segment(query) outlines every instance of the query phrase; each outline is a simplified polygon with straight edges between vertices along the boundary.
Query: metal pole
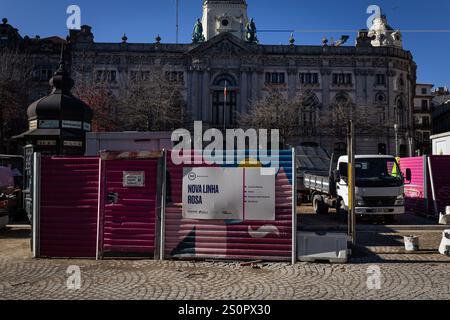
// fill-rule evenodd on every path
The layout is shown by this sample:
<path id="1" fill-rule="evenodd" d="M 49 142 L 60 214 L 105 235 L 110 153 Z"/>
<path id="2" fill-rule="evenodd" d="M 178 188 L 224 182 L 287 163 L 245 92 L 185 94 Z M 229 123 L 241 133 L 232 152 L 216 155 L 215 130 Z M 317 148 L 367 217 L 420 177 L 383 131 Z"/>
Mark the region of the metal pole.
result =
<path id="1" fill-rule="evenodd" d="M 179 42 L 179 0 L 176 0 L 176 44 L 180 43 Z"/>
<path id="2" fill-rule="evenodd" d="M 355 245 L 356 241 L 356 228 L 355 201 L 355 146 L 355 142 L 354 123 L 350 120 L 348 123 L 347 137 L 348 155 L 348 233 L 351 238 L 352 245 Z"/>
<path id="3" fill-rule="evenodd" d="M 224 98 L 223 115 L 223 129 L 224 133 L 226 129 L 226 111 L 227 99 L 228 91 L 227 86 L 227 82 L 225 79 L 224 94 Z"/>
<path id="4" fill-rule="evenodd" d="M 351 153 L 351 148 L 352 144 L 351 137 L 351 121 L 348 121 L 347 126 L 347 147 L 348 165 L 347 172 L 348 180 L 347 178 L 348 192 L 348 210 L 347 214 L 348 214 L 347 218 L 348 230 L 348 235 L 351 236 L 351 219 L 352 201 L 352 197 L 353 195 L 351 189 L 352 191 L 352 168 L 351 170 L 352 165 L 351 158 L 352 160 Z"/>
<path id="5" fill-rule="evenodd" d="M 355 129 L 355 125 L 353 121 L 351 121 L 351 148 L 352 152 L 351 153 L 352 157 L 351 162 L 352 160 L 352 204 L 351 202 L 352 208 L 352 215 L 351 219 L 352 225 L 351 224 L 352 232 L 352 243 L 354 247 L 356 244 L 356 220 L 355 203 L 356 175 L 355 170 L 356 144 Z"/>
<path id="6" fill-rule="evenodd" d="M 36 258 L 40 256 L 40 198 L 41 166 L 41 154 L 35 152 L 33 156 L 33 174 L 32 181 L 33 185 L 32 203 L 32 211 L 33 245 L 33 258 Z"/>
<path id="7" fill-rule="evenodd" d="M 429 172 L 430 178 L 431 187 L 433 204 L 435 216 L 439 216 L 439 211 L 436 194 L 434 179 L 432 167 L 430 157 L 427 157 L 428 168 Z"/>
<path id="8" fill-rule="evenodd" d="M 167 163 L 167 151 L 163 149 L 162 177 L 161 194 L 161 198 L 160 221 L 160 228 L 161 226 L 160 233 L 160 245 L 159 243 L 160 248 L 159 259 L 164 261 L 165 257 L 165 228 L 166 224 L 165 220 L 166 200 L 166 190 L 167 186 L 166 183 L 167 175 L 166 177 Z"/>
<path id="9" fill-rule="evenodd" d="M 396 124 L 394 125 L 395 139 L 395 154 L 396 152 L 395 156 L 398 157 L 399 153 L 398 138 L 398 125 Z"/>
<path id="10" fill-rule="evenodd" d="M 413 147 L 413 138 L 411 137 L 409 137 L 409 157 L 413 157 L 414 156 Z"/>
<path id="11" fill-rule="evenodd" d="M 101 181 L 102 177 L 102 159 L 103 158 L 99 157 L 98 168 L 98 192 L 97 219 L 97 225 L 96 246 L 96 260 L 100 260 L 100 252 L 99 248 L 100 244 L 100 222 L 102 210 L 102 206 L 101 203 L 103 195 L 102 192 L 103 191 L 101 187 L 102 185 Z"/>
<path id="12" fill-rule="evenodd" d="M 292 204 L 293 208 L 292 209 L 292 258 L 292 264 L 295 264 L 297 260 L 297 217 L 298 219 L 297 212 L 297 182 L 296 159 L 296 149 L 292 147 L 292 160 L 291 158 L 292 164 Z"/>

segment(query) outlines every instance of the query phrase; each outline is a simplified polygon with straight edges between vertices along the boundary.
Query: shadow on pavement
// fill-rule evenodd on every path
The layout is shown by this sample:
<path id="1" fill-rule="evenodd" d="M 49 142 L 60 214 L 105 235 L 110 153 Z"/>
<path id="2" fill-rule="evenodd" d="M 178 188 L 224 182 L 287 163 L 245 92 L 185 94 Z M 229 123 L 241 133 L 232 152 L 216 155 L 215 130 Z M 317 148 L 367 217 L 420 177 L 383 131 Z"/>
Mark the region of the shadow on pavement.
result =
<path id="1" fill-rule="evenodd" d="M 379 249 L 380 253 L 396 253 L 404 247 L 404 236 L 409 235 L 419 236 L 419 249 L 430 250 L 438 250 L 442 235 L 442 229 L 446 226 L 438 226 L 437 219 L 431 219 L 413 214 L 403 214 L 395 217 L 394 221 L 384 221 L 375 217 L 370 218 L 364 217 L 357 220 L 356 232 L 357 236 L 357 245 L 364 247 L 374 247 Z M 330 214 L 320 215 L 315 214 L 311 204 L 302 204 L 298 209 L 298 231 L 309 232 L 325 232 L 348 233 L 348 226 L 346 221 L 339 217 L 334 210 L 330 210 Z"/>
<path id="2" fill-rule="evenodd" d="M 31 238 L 31 228 L 30 226 L 22 225 L 8 225 L 7 227 L 1 230 L 0 231 L 0 239 L 27 239 Z"/>
<path id="3" fill-rule="evenodd" d="M 381 256 L 377 254 L 372 252 L 366 248 L 361 246 L 357 246 L 359 247 L 353 249 L 353 253 L 349 260 L 350 264 L 419 264 L 428 263 L 432 265 L 435 264 L 450 264 L 450 257 L 440 256 L 441 260 L 435 259 L 424 259 L 424 253 L 431 253 L 428 251 L 420 250 L 414 253 L 403 253 L 408 257 L 405 259 L 397 259 L 398 255 L 387 255 Z M 420 256 L 420 258 L 415 259 L 414 256 Z M 395 258 L 389 258 L 389 256 L 393 257 Z M 435 253 L 438 254 L 438 252 Z"/>
<path id="4" fill-rule="evenodd" d="M 330 210 L 330 213 L 325 215 L 319 215 L 315 214 L 311 204 L 304 204 L 298 208 L 298 223 L 299 229 L 311 229 L 315 227 L 322 228 L 327 227 L 331 229 L 345 229 L 347 226 L 347 222 L 343 220 L 336 214 L 335 210 Z M 386 227 L 386 231 L 389 226 L 432 226 L 438 224 L 437 218 L 431 219 L 408 213 L 396 216 L 393 221 L 387 221 L 381 217 L 375 218 L 366 218 L 357 217 L 357 223 L 358 227 L 363 227 L 367 226 L 372 227 Z"/>

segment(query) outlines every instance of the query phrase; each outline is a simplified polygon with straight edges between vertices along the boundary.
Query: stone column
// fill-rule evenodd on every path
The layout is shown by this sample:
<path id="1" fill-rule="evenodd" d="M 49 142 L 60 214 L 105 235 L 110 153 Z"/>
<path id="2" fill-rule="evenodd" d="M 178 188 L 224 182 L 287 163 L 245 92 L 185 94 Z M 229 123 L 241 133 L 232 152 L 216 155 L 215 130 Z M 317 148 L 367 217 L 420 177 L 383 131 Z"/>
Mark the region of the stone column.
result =
<path id="1" fill-rule="evenodd" d="M 258 90 L 258 75 L 257 70 L 253 69 L 251 75 L 251 96 L 252 102 L 256 101 L 259 99 Z"/>
<path id="2" fill-rule="evenodd" d="M 388 94 L 387 99 L 387 117 L 388 121 L 397 122 L 396 115 L 396 109 L 395 100 L 396 96 L 395 91 L 395 83 L 397 72 L 391 69 L 388 71 L 387 84 L 387 90 Z M 388 142 L 387 141 L 388 149 L 388 154 L 395 154 L 396 147 L 395 144 L 394 130 L 393 126 L 387 130 Z M 389 67 L 393 67 L 390 62 Z"/>
<path id="3" fill-rule="evenodd" d="M 187 110 L 190 116 L 193 117 L 194 110 L 193 93 L 193 70 L 191 69 L 189 69 L 187 73 L 187 98 Z"/>
<path id="4" fill-rule="evenodd" d="M 200 94 L 199 94 L 201 86 L 199 73 L 197 69 L 194 69 L 193 73 L 191 86 L 192 94 L 192 120 L 197 120 L 201 119 L 201 104 L 200 106 L 201 101 Z"/>
<path id="5" fill-rule="evenodd" d="M 202 121 L 206 122 L 209 124 L 211 120 L 211 111 L 212 107 L 210 101 L 210 73 L 208 69 L 205 69 L 203 73 L 202 91 L 201 116 Z"/>
<path id="6" fill-rule="evenodd" d="M 256 73 L 257 85 L 256 93 L 257 97 L 257 101 L 258 100 L 262 99 L 263 95 L 262 94 L 262 88 L 264 88 L 265 84 L 264 70 L 263 68 L 259 68 Z"/>
<path id="7" fill-rule="evenodd" d="M 248 84 L 247 73 L 247 69 L 241 69 L 241 81 L 240 79 L 241 85 L 240 96 L 241 98 L 240 107 L 238 111 L 241 113 L 247 113 L 248 111 Z"/>
<path id="8" fill-rule="evenodd" d="M 355 83 L 356 99 L 355 103 L 359 106 L 368 106 L 368 91 L 370 84 L 371 83 L 367 81 L 367 70 L 365 69 L 359 69 L 355 70 Z"/>
<path id="9" fill-rule="evenodd" d="M 297 88 L 298 70 L 295 68 L 289 68 L 288 71 L 288 98 L 290 99 L 294 99 L 296 95 Z"/>
<path id="10" fill-rule="evenodd" d="M 331 102 L 332 97 L 331 88 L 331 70 L 329 69 L 322 69 L 321 72 L 321 77 L 322 97 L 322 109 L 327 111 L 329 110 L 329 106 Z M 322 116 L 324 115 L 322 112 Z"/>

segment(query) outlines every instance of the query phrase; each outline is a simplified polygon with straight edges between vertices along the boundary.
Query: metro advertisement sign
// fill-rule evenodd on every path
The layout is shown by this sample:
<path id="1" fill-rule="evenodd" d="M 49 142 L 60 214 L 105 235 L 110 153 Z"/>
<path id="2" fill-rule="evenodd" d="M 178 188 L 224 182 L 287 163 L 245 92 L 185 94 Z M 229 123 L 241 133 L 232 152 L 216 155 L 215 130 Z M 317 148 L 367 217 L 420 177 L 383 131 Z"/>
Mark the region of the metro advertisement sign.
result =
<path id="1" fill-rule="evenodd" d="M 183 183 L 183 218 L 187 219 L 208 220 L 250 220 L 271 221 L 275 221 L 275 175 L 262 175 L 260 168 L 216 168 L 184 168 Z"/>

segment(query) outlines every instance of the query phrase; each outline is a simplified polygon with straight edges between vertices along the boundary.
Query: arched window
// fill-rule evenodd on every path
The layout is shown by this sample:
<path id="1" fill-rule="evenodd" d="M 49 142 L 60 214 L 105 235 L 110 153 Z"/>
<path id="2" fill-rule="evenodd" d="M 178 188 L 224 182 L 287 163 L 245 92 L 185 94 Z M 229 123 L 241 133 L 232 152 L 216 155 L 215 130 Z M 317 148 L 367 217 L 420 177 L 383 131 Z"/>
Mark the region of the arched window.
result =
<path id="1" fill-rule="evenodd" d="M 317 107 L 318 109 L 320 104 L 319 100 L 315 94 L 309 91 L 301 100 L 300 109 L 300 129 L 304 135 L 310 135 L 314 134 L 317 124 Z"/>
<path id="2" fill-rule="evenodd" d="M 348 103 L 352 100 L 351 99 L 347 93 L 343 91 L 337 93 L 334 100 L 335 100 L 335 103 Z"/>
<path id="3" fill-rule="evenodd" d="M 401 98 L 400 98 L 397 100 L 396 109 L 397 116 L 396 117 L 397 123 L 401 129 L 405 127 L 405 110 L 404 105 Z"/>
<path id="4" fill-rule="evenodd" d="M 355 106 L 352 101 L 348 93 L 342 91 L 337 93 L 334 99 L 334 103 L 330 105 L 331 107 L 333 126 L 340 126 L 344 122 L 348 121 L 348 120 L 353 118 L 354 114 Z"/>
<path id="5" fill-rule="evenodd" d="M 229 75 L 219 75 L 213 83 L 214 90 L 213 93 L 212 109 L 213 113 L 213 125 L 220 127 L 226 127 L 231 128 L 236 125 L 237 99 L 236 87 L 236 83 L 233 77 Z"/>
<path id="6" fill-rule="evenodd" d="M 225 88 L 225 84 L 228 87 L 232 87 L 237 86 L 233 77 L 229 75 L 221 75 L 217 77 L 214 82 L 214 86 L 221 87 Z"/>
<path id="7" fill-rule="evenodd" d="M 402 75 L 400 75 L 398 79 L 398 88 L 401 90 L 403 90 L 405 86 L 406 83 L 405 82 L 404 76 Z"/>

